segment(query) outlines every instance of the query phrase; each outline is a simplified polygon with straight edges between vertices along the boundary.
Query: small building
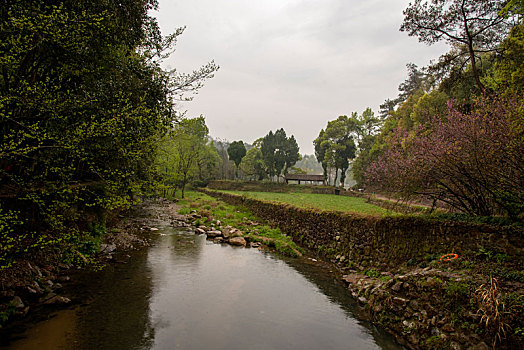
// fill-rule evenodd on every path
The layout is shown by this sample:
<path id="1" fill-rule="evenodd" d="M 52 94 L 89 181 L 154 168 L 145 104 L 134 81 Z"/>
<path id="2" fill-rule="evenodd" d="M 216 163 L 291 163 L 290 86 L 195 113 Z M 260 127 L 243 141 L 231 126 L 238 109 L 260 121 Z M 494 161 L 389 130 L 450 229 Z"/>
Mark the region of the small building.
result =
<path id="1" fill-rule="evenodd" d="M 286 183 L 289 184 L 289 181 L 297 181 L 300 186 L 301 183 L 307 184 L 307 183 L 319 185 L 324 185 L 324 176 L 322 175 L 297 174 L 296 174 L 286 174 L 285 179 Z"/>

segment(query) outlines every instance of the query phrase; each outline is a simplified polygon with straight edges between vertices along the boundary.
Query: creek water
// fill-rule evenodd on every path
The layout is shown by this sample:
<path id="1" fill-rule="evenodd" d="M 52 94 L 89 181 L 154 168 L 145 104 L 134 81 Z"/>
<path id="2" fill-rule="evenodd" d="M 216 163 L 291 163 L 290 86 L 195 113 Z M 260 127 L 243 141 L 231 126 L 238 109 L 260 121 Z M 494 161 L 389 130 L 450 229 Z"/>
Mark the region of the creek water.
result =
<path id="1" fill-rule="evenodd" d="M 73 308 L 57 312 L 55 317 L 28 328 L 24 334 L 10 344 L 6 349 L 81 349 L 243 349 L 402 349 L 391 338 L 367 323 L 356 319 L 356 304 L 342 284 L 327 269 L 326 265 L 317 264 L 308 259 L 284 259 L 259 250 L 215 244 L 200 236 L 166 225 L 160 228 L 152 246 L 135 256 L 126 264 L 117 264 L 87 278 L 83 291 L 90 301 Z"/>

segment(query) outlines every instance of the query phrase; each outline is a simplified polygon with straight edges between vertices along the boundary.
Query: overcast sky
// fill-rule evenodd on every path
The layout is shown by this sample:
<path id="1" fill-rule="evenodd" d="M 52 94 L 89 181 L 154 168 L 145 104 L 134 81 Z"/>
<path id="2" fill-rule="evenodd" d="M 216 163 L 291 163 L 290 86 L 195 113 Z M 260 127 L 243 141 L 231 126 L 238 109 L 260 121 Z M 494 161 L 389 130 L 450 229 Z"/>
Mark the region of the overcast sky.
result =
<path id="1" fill-rule="evenodd" d="M 407 77 L 406 64 L 412 62 L 422 67 L 448 50 L 444 45 L 428 46 L 398 30 L 403 18 L 402 11 L 408 6 L 408 0 L 160 0 L 159 11 L 154 13 L 164 34 L 172 33 L 179 26 L 188 26 L 178 43 L 177 50 L 165 64 L 165 68 L 174 68 L 182 72 L 190 72 L 213 59 L 221 67 L 213 79 L 207 81 L 193 101 L 183 105 L 190 117 L 204 115 L 212 136 L 230 141 L 241 140 L 251 143 L 268 132 L 283 127 L 289 135 L 295 135 L 302 154 L 314 154 L 312 142 L 328 121 L 355 111 L 361 113 L 368 105 L 377 113 L 380 105 L 385 99 L 397 97 L 397 87 Z"/>

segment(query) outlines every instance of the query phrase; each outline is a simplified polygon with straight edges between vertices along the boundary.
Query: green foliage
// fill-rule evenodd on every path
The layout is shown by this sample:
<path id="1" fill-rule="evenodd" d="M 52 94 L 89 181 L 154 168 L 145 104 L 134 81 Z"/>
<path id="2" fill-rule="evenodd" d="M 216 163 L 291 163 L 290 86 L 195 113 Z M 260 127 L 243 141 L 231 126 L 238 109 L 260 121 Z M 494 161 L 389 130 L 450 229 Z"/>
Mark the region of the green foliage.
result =
<path id="1" fill-rule="evenodd" d="M 74 250 L 73 243 L 86 232 L 89 221 L 103 221 L 105 211 L 128 206 L 135 202 L 135 194 L 151 189 L 155 181 L 154 163 L 158 140 L 173 121 L 173 100 L 191 98 L 185 96 L 201 86 L 202 80 L 212 76 L 217 68 L 213 62 L 188 75 L 160 69 L 160 63 L 171 50 L 183 28 L 166 37 L 161 35 L 156 20 L 147 14 L 158 5 L 155 0 L 98 0 L 86 2 L 69 0 L 52 2 L 38 1 L 12 1 L 0 8 L 0 68 L 0 195 L 1 221 L 0 266 L 6 267 L 16 258 L 33 250 L 55 247 L 57 251 Z M 96 244 L 85 243 L 86 251 L 94 251 Z"/>
<path id="2" fill-rule="evenodd" d="M 254 145 L 254 147 L 250 149 L 242 159 L 240 165 L 243 175 L 254 180 L 264 180 L 268 176 L 265 169 L 265 165 L 262 153 L 259 145 Z"/>
<path id="3" fill-rule="evenodd" d="M 424 340 L 424 345 L 430 350 L 442 350 L 449 349 L 450 340 L 445 339 L 440 335 L 433 335 Z"/>
<path id="4" fill-rule="evenodd" d="M 269 177 L 271 179 L 276 176 L 278 181 L 281 175 L 285 176 L 290 168 L 296 164 L 300 157 L 298 145 L 293 135 L 287 137 L 285 130 L 282 128 L 275 131 L 275 134 L 271 131 L 261 140 L 260 150 L 262 155 L 262 159 L 265 165 L 266 173 Z"/>
<path id="5" fill-rule="evenodd" d="M 497 59 L 493 68 L 494 74 L 494 83 L 490 84 L 494 88 L 504 88 L 522 92 L 524 89 L 524 24 L 522 23 L 512 28 L 509 36 L 503 41 L 500 47 L 502 54 Z"/>
<path id="6" fill-rule="evenodd" d="M 481 258 L 488 262 L 491 261 L 496 261 L 497 263 L 501 263 L 506 261 L 510 258 L 509 257 L 506 253 L 498 252 L 489 249 L 484 247 L 480 247 L 477 252 L 476 255 Z"/>
<path id="7" fill-rule="evenodd" d="M 242 160 L 242 159 L 246 154 L 246 149 L 244 145 L 243 141 L 233 141 L 229 146 L 227 150 L 228 156 L 229 154 L 229 159 L 233 161 L 237 167 L 238 168 Z"/>
<path id="8" fill-rule="evenodd" d="M 445 290 L 447 297 L 454 301 L 458 301 L 461 300 L 465 301 L 469 300 L 471 292 L 471 288 L 469 284 L 462 282 L 449 280 L 445 287 Z"/>
<path id="9" fill-rule="evenodd" d="M 453 48 L 451 53 L 442 57 L 440 62 L 444 65 L 457 62 L 464 67 L 468 62 L 471 66 L 474 79 L 480 91 L 486 90 L 480 79 L 477 67 L 478 56 L 482 53 L 495 51 L 498 43 L 502 41 L 511 27 L 511 21 L 503 17 L 500 13 L 506 1 L 480 0 L 449 0 L 427 1 L 418 0 L 408 5 L 404 12 L 404 20 L 400 30 L 406 32 L 411 36 L 417 36 L 419 41 L 430 45 L 440 41 L 447 41 Z"/>
<path id="10" fill-rule="evenodd" d="M 197 184 L 205 186 L 213 175 L 213 171 L 220 160 L 216 148 L 212 143 L 208 141 L 208 129 L 205 123 L 205 119 L 202 116 L 197 118 L 180 120 L 161 140 L 156 162 L 158 172 L 162 177 L 165 194 L 168 194 L 171 189 L 175 192 L 179 187 L 182 191 L 182 198 L 184 197 L 186 185 L 191 181 L 196 181 Z"/>
<path id="11" fill-rule="evenodd" d="M 349 161 L 355 157 L 356 147 L 353 134 L 357 132 L 357 125 L 356 121 L 346 116 L 340 116 L 335 120 L 329 121 L 325 131 L 321 130 L 319 136 L 314 142 L 315 147 L 322 150 L 317 158 L 322 165 L 324 169 L 333 168 L 335 172 L 335 177 L 333 181 L 335 187 L 339 169 L 341 174 L 340 184 L 343 186 L 347 170 L 349 166 Z"/>
<path id="12" fill-rule="evenodd" d="M 364 273 L 365 275 L 369 277 L 376 278 L 380 276 L 380 272 L 376 270 L 372 269 L 368 270 L 367 269 Z"/>
<path id="13" fill-rule="evenodd" d="M 336 186 L 338 172 L 340 169 L 340 185 L 343 186 L 346 178 L 346 172 L 350 166 L 350 162 L 357 156 L 357 160 L 362 157 L 362 159 L 366 158 L 375 140 L 375 136 L 382 122 L 379 118 L 375 117 L 374 113 L 369 107 L 360 115 L 354 111 L 350 117 L 344 116 L 340 116 L 335 120 L 329 121 L 326 129 L 321 130 L 318 137 L 314 140 L 315 152 L 317 159 L 323 166 L 325 182 L 328 183 L 328 174 L 334 171 L 334 176 L 333 185 Z M 359 184 L 361 167 L 356 160 L 352 167 L 353 177 Z"/>

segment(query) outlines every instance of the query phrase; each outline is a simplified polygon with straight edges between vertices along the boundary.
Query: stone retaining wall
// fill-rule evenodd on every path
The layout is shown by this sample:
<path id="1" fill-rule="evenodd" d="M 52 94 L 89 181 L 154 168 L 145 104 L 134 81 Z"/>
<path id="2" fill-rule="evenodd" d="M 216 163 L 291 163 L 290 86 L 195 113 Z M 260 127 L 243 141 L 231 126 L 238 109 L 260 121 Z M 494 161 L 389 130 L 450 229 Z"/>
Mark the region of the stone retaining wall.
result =
<path id="1" fill-rule="evenodd" d="M 410 260 L 415 263 L 423 261 L 426 255 L 456 253 L 461 256 L 474 258 L 481 247 L 496 252 L 503 252 L 516 262 L 522 264 L 523 256 L 523 236 L 522 229 L 517 227 L 498 227 L 489 225 L 437 220 L 419 216 L 404 216 L 376 217 L 299 208 L 288 205 L 252 199 L 237 195 L 204 190 L 208 195 L 219 197 L 230 204 L 246 206 L 256 215 L 272 223 L 294 239 L 299 244 L 330 260 L 336 259 L 340 263 L 349 263 L 358 266 L 395 267 Z"/>

